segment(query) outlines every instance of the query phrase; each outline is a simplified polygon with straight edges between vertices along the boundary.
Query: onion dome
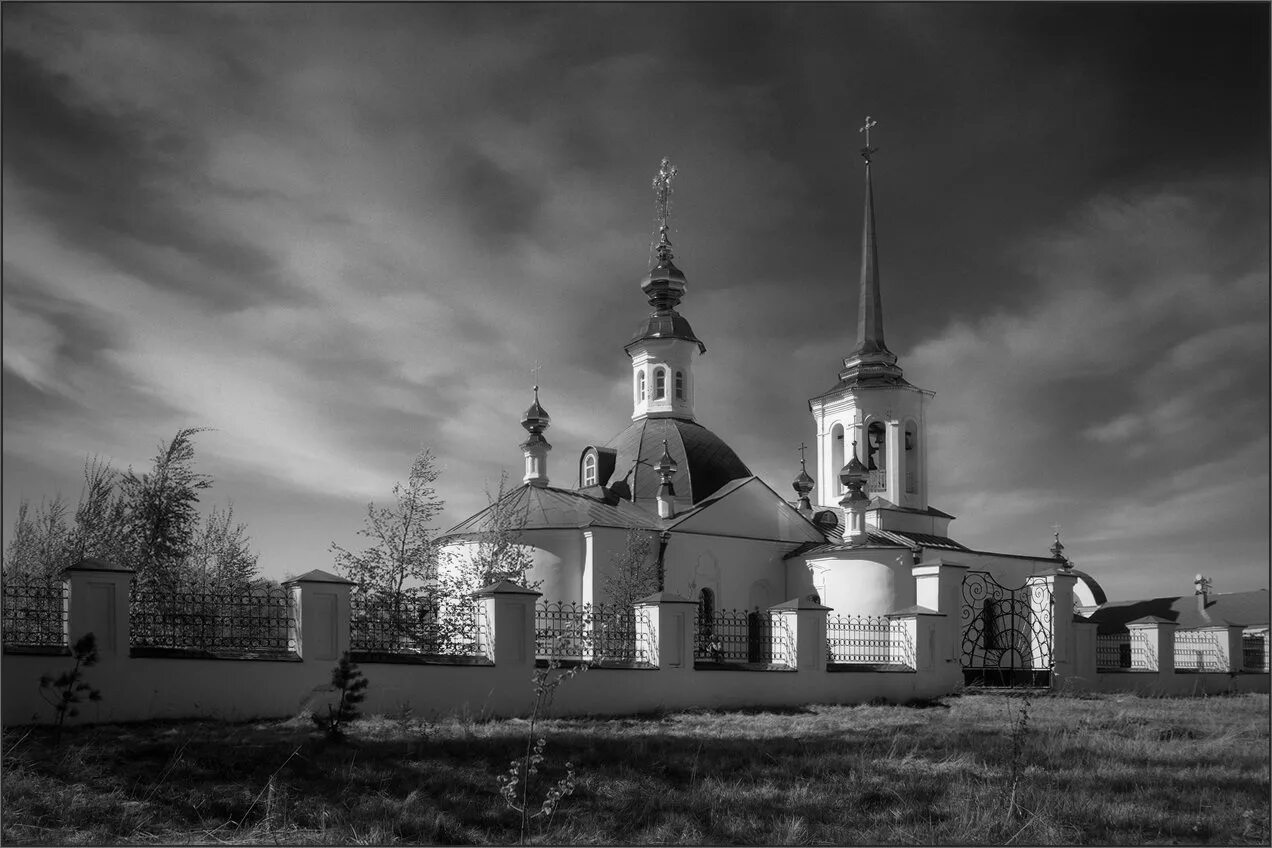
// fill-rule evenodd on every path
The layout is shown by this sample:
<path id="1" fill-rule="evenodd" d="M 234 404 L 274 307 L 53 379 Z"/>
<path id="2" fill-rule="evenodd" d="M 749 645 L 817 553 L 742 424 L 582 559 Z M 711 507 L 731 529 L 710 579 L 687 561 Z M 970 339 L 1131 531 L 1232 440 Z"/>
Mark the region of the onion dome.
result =
<path id="1" fill-rule="evenodd" d="M 851 489 L 854 483 L 863 484 L 869 479 L 869 471 L 857 456 L 857 441 L 853 440 L 853 446 L 852 457 L 842 469 L 839 476 L 842 483 Z"/>
<path id="2" fill-rule="evenodd" d="M 529 408 L 525 412 L 521 421 L 521 426 L 533 435 L 541 435 L 550 425 L 550 416 L 540 403 L 537 384 L 534 388 L 534 400 Z"/>
<path id="3" fill-rule="evenodd" d="M 801 464 L 801 471 L 792 484 L 793 489 L 800 498 L 806 497 L 815 487 L 815 481 L 806 471 L 803 462 Z"/>
<path id="4" fill-rule="evenodd" d="M 1060 540 L 1059 534 L 1056 530 L 1054 543 L 1050 550 L 1054 558 L 1063 562 L 1068 560 L 1063 554 L 1064 547 Z"/>

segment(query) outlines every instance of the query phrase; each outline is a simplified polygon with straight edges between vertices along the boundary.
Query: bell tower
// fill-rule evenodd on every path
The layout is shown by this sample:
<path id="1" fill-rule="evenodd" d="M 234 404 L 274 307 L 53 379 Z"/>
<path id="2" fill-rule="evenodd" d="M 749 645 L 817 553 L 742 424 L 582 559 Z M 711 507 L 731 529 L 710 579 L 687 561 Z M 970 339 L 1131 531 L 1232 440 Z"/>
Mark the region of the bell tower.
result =
<path id="1" fill-rule="evenodd" d="M 858 295 L 857 340 L 855 347 L 844 360 L 837 385 L 808 402 L 817 428 L 818 464 L 816 502 L 819 508 L 835 508 L 849 492 L 840 476 L 851 459 L 865 467 L 864 489 L 871 502 L 870 522 L 887 530 L 889 508 L 911 513 L 928 511 L 927 491 L 925 403 L 932 394 L 906 382 L 896 356 L 885 343 L 871 168 L 872 155 L 878 150 L 870 146 L 870 130 L 878 123 L 868 117 L 859 131 L 865 133 L 865 146 L 860 151 L 865 161 L 865 192 L 862 237 L 862 256 Z M 859 456 L 847 445 L 859 445 Z"/>

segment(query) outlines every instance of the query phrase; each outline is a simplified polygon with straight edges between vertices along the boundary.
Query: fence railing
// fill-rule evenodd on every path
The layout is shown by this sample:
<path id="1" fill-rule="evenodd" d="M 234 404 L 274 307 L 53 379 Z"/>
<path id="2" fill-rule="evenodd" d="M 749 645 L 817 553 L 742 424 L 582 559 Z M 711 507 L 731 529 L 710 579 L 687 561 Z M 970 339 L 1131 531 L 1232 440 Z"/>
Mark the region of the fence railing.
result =
<path id="1" fill-rule="evenodd" d="M 793 641 L 782 614 L 768 611 L 720 610 L 705 619 L 700 607 L 695 617 L 695 660 L 725 663 L 756 663 L 792 665 L 794 658 Z"/>
<path id="2" fill-rule="evenodd" d="M 913 648 L 909 643 L 908 632 L 903 621 L 871 616 L 835 616 L 827 619 L 826 643 L 827 647 L 827 661 L 835 663 L 903 665 L 913 667 Z"/>
<path id="3" fill-rule="evenodd" d="M 351 594 L 350 649 L 355 652 L 407 656 L 484 656 L 488 641 L 488 632 L 484 603 L 476 599 L 439 600 L 356 591 Z"/>
<path id="4" fill-rule="evenodd" d="M 68 584 L 62 581 L 46 582 L 3 581 L 2 622 L 2 640 L 6 647 L 52 648 L 66 646 L 69 605 Z"/>
<path id="5" fill-rule="evenodd" d="M 288 656 L 297 652 L 296 612 L 292 591 L 282 586 L 262 584 L 233 591 L 185 592 L 155 591 L 133 585 L 130 593 L 130 644 L 132 648 L 203 652 L 213 654 L 247 656 Z"/>
<path id="6" fill-rule="evenodd" d="M 1219 631 L 1185 630 L 1174 633 L 1174 664 L 1176 670 L 1218 671 L 1223 672 L 1229 671 L 1229 664 L 1225 642 L 1227 636 Z"/>
<path id="7" fill-rule="evenodd" d="M 1132 641 L 1129 633 L 1118 633 L 1114 634 L 1101 634 L 1096 636 L 1096 660 L 1098 669 L 1129 669 L 1133 667 L 1132 652 Z"/>
<path id="8" fill-rule="evenodd" d="M 1268 634 L 1263 634 L 1249 634 L 1243 635 L 1242 644 L 1242 668 L 1246 670 L 1269 672 Z"/>
<path id="9" fill-rule="evenodd" d="M 653 664 L 653 633 L 648 610 L 601 604 L 596 605 L 559 602 L 541 602 L 536 605 L 535 618 L 536 657 L 541 659 L 644 664 Z"/>

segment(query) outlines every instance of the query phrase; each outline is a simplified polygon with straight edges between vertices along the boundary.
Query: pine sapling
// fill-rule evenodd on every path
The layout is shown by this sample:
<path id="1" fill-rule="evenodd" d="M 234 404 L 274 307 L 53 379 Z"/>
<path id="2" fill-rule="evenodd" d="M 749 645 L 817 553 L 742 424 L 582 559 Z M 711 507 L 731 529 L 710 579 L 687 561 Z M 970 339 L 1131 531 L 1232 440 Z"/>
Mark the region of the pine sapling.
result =
<path id="1" fill-rule="evenodd" d="M 349 653 L 345 652 L 333 669 L 331 680 L 333 686 L 339 693 L 339 699 L 335 705 L 327 704 L 327 715 L 323 716 L 316 713 L 312 716 L 314 722 L 332 740 L 338 740 L 344 736 L 344 725 L 358 717 L 357 704 L 363 701 L 368 682 L 358 667 L 350 658 Z"/>
<path id="2" fill-rule="evenodd" d="M 93 702 L 101 701 L 101 693 L 83 681 L 83 669 L 96 664 L 98 657 L 94 633 L 88 632 L 77 641 L 73 649 L 75 664 L 71 670 L 60 674 L 55 678 L 47 674 L 41 676 L 39 683 L 40 694 L 55 710 L 55 747 L 60 745 L 61 732 L 66 718 L 78 715 L 77 704 L 81 703 L 84 697 Z"/>

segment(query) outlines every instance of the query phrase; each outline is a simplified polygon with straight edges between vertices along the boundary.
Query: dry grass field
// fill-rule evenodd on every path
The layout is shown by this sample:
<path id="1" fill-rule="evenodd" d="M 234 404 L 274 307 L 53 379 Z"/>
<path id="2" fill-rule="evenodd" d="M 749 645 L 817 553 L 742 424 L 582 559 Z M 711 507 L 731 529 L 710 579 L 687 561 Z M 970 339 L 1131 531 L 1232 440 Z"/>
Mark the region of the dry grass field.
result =
<path id="1" fill-rule="evenodd" d="M 540 724 L 545 757 L 530 793 L 532 809 L 572 762 L 577 784 L 550 817 L 532 819 L 526 841 L 547 844 L 1269 844 L 1269 698 L 1251 695 L 1200 699 L 1151 699 L 1128 696 L 1022 698 L 978 693 L 923 706 L 815 706 L 790 712 L 698 712 L 613 719 L 552 719 Z M 345 741 L 329 743 L 302 720 L 240 724 L 193 722 L 70 728 L 57 749 L 48 729 L 10 728 L 3 734 L 3 840 L 5 844 L 127 843 L 276 844 L 517 843 L 520 817 L 508 809 L 498 787 L 512 760 L 525 752 L 528 722 L 445 719 L 431 722 L 407 714 L 358 720 Z"/>

